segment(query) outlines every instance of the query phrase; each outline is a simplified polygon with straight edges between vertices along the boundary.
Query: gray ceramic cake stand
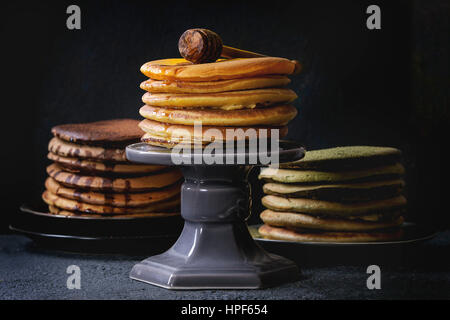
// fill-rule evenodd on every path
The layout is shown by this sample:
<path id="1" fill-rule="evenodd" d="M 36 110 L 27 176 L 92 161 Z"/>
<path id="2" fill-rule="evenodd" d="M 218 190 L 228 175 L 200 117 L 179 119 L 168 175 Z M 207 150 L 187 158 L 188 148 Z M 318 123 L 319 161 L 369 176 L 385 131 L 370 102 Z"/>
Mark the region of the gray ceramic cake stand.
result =
<path id="1" fill-rule="evenodd" d="M 247 174 L 250 168 L 249 163 L 253 163 L 255 154 L 234 152 L 235 161 L 244 159 L 244 164 L 236 165 L 209 165 L 203 164 L 185 165 L 190 159 L 194 164 L 203 159 L 201 154 L 178 154 L 172 158 L 170 150 L 141 143 L 137 143 L 126 147 L 126 155 L 130 161 L 149 164 L 173 165 L 183 159 L 185 164 L 180 166 L 185 178 L 181 192 L 181 214 L 185 221 L 185 225 L 176 243 L 167 252 L 147 258 L 133 267 L 130 274 L 130 278 L 169 289 L 254 289 L 273 286 L 286 282 L 294 281 L 299 278 L 298 268 L 293 262 L 277 255 L 267 253 L 254 241 L 249 233 L 245 221 L 249 214 L 250 202 Z M 280 141 L 280 148 L 277 152 L 280 162 L 293 161 L 304 157 L 304 149 L 294 142 Z"/>

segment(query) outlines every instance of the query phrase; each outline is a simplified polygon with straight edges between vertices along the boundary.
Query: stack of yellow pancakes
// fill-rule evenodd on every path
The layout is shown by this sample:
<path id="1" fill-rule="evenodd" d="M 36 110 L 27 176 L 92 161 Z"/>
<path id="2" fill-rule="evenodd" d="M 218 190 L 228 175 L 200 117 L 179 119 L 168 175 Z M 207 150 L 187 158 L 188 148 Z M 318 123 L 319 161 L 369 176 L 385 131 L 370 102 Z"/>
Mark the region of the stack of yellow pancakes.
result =
<path id="1" fill-rule="evenodd" d="M 140 113 L 145 119 L 139 124 L 145 133 L 141 140 L 150 144 L 170 148 L 178 144 L 200 144 L 204 146 L 212 141 L 223 142 L 231 140 L 247 140 L 264 136 L 270 137 L 273 129 L 277 130 L 280 138 L 287 134 L 287 123 L 296 116 L 297 111 L 290 103 L 297 98 L 295 92 L 284 87 L 291 82 L 287 75 L 298 71 L 298 63 L 282 58 L 265 57 L 255 58 L 220 60 L 214 63 L 194 64 L 183 59 L 167 59 L 148 62 L 141 67 L 141 73 L 151 78 L 141 83 L 140 87 L 147 92 L 141 97 L 145 105 L 140 109 Z M 246 134 L 249 128 L 255 129 L 252 135 Z M 226 135 L 230 128 L 235 135 Z M 201 128 L 194 131 L 194 126 L 200 124 Z"/>
<path id="2" fill-rule="evenodd" d="M 259 232 L 264 238 L 297 241 L 342 242 L 380 241 L 398 239 L 402 234 L 400 226 L 404 221 L 403 216 L 407 202 L 402 194 L 405 183 L 403 179 L 404 167 L 399 163 L 401 152 L 397 149 L 388 147 L 348 146 L 307 152 L 304 158 L 294 163 L 285 164 L 278 168 L 262 168 L 259 178 L 266 181 L 263 187 L 265 195 L 261 201 L 267 209 L 259 215 L 265 224 L 259 228 Z"/>
<path id="3" fill-rule="evenodd" d="M 106 216 L 110 217 L 133 216 L 143 217 L 176 215 L 179 211 L 181 173 L 175 168 L 153 165 L 134 164 L 127 161 L 125 155 L 125 145 L 138 142 L 142 132 L 138 126 L 139 121 L 128 119 L 111 120 L 80 124 L 68 124 L 56 126 L 51 130 L 54 136 L 49 143 L 49 151 L 48 158 L 54 162 L 47 168 L 48 177 L 45 183 L 46 189 L 42 196 L 43 200 L 48 204 L 50 213 L 58 215 L 96 217 Z"/>

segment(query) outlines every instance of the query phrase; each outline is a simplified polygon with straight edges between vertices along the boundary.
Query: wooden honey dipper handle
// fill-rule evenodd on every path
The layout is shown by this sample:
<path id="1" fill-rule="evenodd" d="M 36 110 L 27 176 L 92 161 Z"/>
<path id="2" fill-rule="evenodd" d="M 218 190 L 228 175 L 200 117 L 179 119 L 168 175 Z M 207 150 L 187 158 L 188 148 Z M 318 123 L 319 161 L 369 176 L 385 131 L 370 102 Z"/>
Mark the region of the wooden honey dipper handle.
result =
<path id="1" fill-rule="evenodd" d="M 207 29 L 188 29 L 183 33 L 178 42 L 178 46 L 181 56 L 187 60 L 196 63 L 204 63 L 216 61 L 219 57 L 232 58 L 246 58 L 265 57 L 265 55 L 235 48 L 223 45 L 222 40 L 219 35 L 212 31 Z"/>

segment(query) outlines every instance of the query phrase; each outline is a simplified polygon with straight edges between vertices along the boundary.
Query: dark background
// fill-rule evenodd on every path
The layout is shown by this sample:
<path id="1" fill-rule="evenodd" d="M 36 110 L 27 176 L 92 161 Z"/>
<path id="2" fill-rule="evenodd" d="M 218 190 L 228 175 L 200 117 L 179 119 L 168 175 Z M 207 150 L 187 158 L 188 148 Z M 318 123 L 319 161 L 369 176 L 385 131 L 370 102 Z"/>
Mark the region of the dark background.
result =
<path id="1" fill-rule="evenodd" d="M 46 152 L 51 127 L 60 123 L 84 122 L 123 117 L 140 118 L 138 111 L 142 92 L 137 85 L 145 78 L 139 71 L 139 66 L 150 60 L 178 56 L 177 43 L 182 31 L 194 27 L 210 28 L 221 35 L 225 44 L 270 55 L 300 60 L 304 65 L 304 72 L 294 78 L 291 86 L 298 94 L 299 115 L 290 125 L 289 138 L 299 140 L 309 149 L 355 144 L 393 146 L 403 150 L 407 176 L 410 220 L 432 223 L 442 228 L 449 226 L 448 209 L 441 209 L 448 196 L 449 172 L 445 150 L 448 146 L 449 110 L 449 1 L 300 1 L 263 2 L 228 1 L 220 3 L 210 1 L 181 2 L 167 1 L 23 1 L 1 2 L 1 48 L 2 103 L 1 130 L 2 144 L 1 205 L 0 231 L 7 231 L 8 216 L 17 212 L 20 204 L 40 196 L 45 178 Z M 366 29 L 366 7 L 371 4 L 379 4 L 382 14 L 382 30 Z M 67 30 L 66 25 L 66 7 L 74 3 L 81 7 L 81 30 Z M 255 199 L 257 211 L 259 199 Z"/>

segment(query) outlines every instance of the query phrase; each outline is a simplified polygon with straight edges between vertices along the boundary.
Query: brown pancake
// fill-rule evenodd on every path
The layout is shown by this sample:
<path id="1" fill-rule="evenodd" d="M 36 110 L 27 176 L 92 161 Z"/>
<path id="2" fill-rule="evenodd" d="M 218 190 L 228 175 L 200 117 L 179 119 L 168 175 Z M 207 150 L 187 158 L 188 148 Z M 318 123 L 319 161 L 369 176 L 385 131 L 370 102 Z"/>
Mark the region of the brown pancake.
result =
<path id="1" fill-rule="evenodd" d="M 177 183 L 166 188 L 148 192 L 134 193 L 104 193 L 88 191 L 84 191 L 73 188 L 65 187 L 50 177 L 46 180 L 45 185 L 46 189 L 52 193 L 61 197 L 74 200 L 81 202 L 98 205 L 104 205 L 118 207 L 144 207 L 151 204 L 172 198 L 180 194 L 181 183 Z"/>
<path id="2" fill-rule="evenodd" d="M 264 210 L 260 216 L 261 220 L 266 224 L 272 226 L 310 229 L 334 231 L 364 231 L 389 228 L 398 226 L 402 224 L 404 220 L 402 216 L 392 216 L 387 219 L 376 221 L 367 221 L 363 219 L 324 218 L 311 216 L 306 214 L 286 212 L 278 212 L 271 210 Z"/>
<path id="3" fill-rule="evenodd" d="M 312 185 L 291 184 L 279 183 L 267 183 L 263 185 L 263 190 L 265 194 L 295 198 L 303 198 L 341 202 L 357 202 L 384 199 L 396 196 L 402 193 L 405 182 L 399 178 L 394 180 L 352 183 L 344 183 Z"/>
<path id="4" fill-rule="evenodd" d="M 48 151 L 54 154 L 65 157 L 71 157 L 76 158 L 89 159 L 101 161 L 120 162 L 126 162 L 125 149 L 107 149 L 102 147 L 96 146 L 91 146 L 71 143 L 60 139 L 55 137 L 50 140 L 48 147 Z M 142 136 L 142 130 L 140 134 Z"/>
<path id="5" fill-rule="evenodd" d="M 268 88 L 264 89 L 259 89 L 235 91 L 230 92 L 208 93 L 150 93 L 148 92 L 143 95 L 142 100 L 145 104 L 156 107 L 179 108 L 195 109 L 202 108 L 206 108 L 226 110 L 251 109 L 258 107 L 262 107 L 291 102 L 297 98 L 297 96 L 294 91 L 284 88 Z"/>
<path id="6" fill-rule="evenodd" d="M 167 59 L 157 60 L 145 63 L 140 69 L 143 74 L 152 79 L 159 80 L 194 81 L 211 81 L 231 79 L 255 77 L 269 75 L 284 75 L 291 74 L 299 69 L 299 64 L 284 58 L 270 57 L 265 57 L 261 58 L 251 58 L 222 60 L 212 63 L 194 64 L 184 59 Z"/>
<path id="7" fill-rule="evenodd" d="M 65 186 L 90 190 L 94 190 L 106 192 L 134 192 L 151 191 L 155 189 L 164 188 L 177 182 L 183 177 L 178 169 L 172 169 L 151 175 L 126 178 L 119 177 L 115 178 L 92 176 L 86 176 L 68 172 L 63 170 L 58 164 L 52 164 L 47 167 L 47 174 L 58 182 Z"/>
<path id="8" fill-rule="evenodd" d="M 248 78 L 213 81 L 197 82 L 175 81 L 162 81 L 149 79 L 149 80 L 144 81 L 140 84 L 140 88 L 149 92 L 158 93 L 212 93 L 233 91 L 253 89 L 286 86 L 291 82 L 289 78 L 282 76 L 273 75 L 271 76 L 264 76 Z"/>
<path id="9" fill-rule="evenodd" d="M 221 126 L 252 126 L 257 125 L 284 126 L 298 114 L 296 108 L 290 105 L 281 105 L 270 107 L 253 109 L 231 110 L 227 111 L 223 110 L 206 109 L 198 110 L 175 109 L 155 107 L 144 105 L 139 112 L 145 118 L 156 121 L 173 124 L 190 125 L 197 123 L 202 123 L 202 125 Z"/>
<path id="10" fill-rule="evenodd" d="M 270 195 L 267 195 L 262 198 L 262 203 L 265 207 L 275 211 L 288 212 L 296 212 L 314 215 L 337 217 L 358 216 L 382 213 L 397 210 L 406 206 L 406 199 L 402 196 L 398 196 L 393 198 L 387 199 L 353 203 L 340 203 L 321 200 L 317 200 L 298 198 L 288 198 Z"/>
<path id="11" fill-rule="evenodd" d="M 57 207 L 49 205 L 49 210 L 50 214 L 61 216 L 72 217 L 95 218 L 113 219 L 134 218 L 155 218 L 175 216 L 179 216 L 179 212 L 166 212 L 158 213 L 154 212 L 148 213 L 123 214 L 117 214 L 112 216 L 110 215 L 106 215 L 87 213 L 89 214 L 83 213 L 61 209 Z"/>
<path id="12" fill-rule="evenodd" d="M 290 241 L 303 242 L 364 242 L 387 241 L 402 239 L 403 230 L 399 228 L 387 231 L 367 232 L 314 232 L 296 231 L 277 227 L 273 227 L 266 225 L 262 225 L 258 230 L 259 234 L 265 238 L 269 239 Z"/>
<path id="13" fill-rule="evenodd" d="M 193 141 L 205 142 L 218 141 L 248 140 L 250 138 L 257 138 L 261 136 L 266 137 L 270 137 L 273 131 L 271 130 L 278 130 L 278 136 L 281 138 L 285 137 L 288 131 L 287 126 L 279 127 L 262 126 L 248 127 L 228 127 L 202 126 L 201 130 L 194 130 L 194 126 L 169 124 L 146 119 L 139 124 L 139 125 L 142 130 L 147 133 L 144 137 L 165 139 L 167 141 L 171 141 L 176 142 L 185 141 L 189 143 Z"/>
<path id="14" fill-rule="evenodd" d="M 168 167 L 164 166 L 156 165 L 150 165 L 127 163 L 115 163 L 101 162 L 89 160 L 85 160 L 76 158 L 66 157 L 60 156 L 50 152 L 47 157 L 52 161 L 56 162 L 67 170 L 73 172 L 87 172 L 91 173 L 95 172 L 102 173 L 133 174 L 137 174 L 150 173 L 163 170 Z"/>
<path id="15" fill-rule="evenodd" d="M 110 120 L 86 123 L 68 124 L 59 125 L 52 128 L 52 132 L 56 137 L 69 142 L 81 144 L 86 144 L 98 146 L 119 146 L 122 148 L 131 143 L 137 142 L 142 134 L 138 126 L 139 121 L 131 119 L 113 119 L 115 120 Z"/>
<path id="16" fill-rule="evenodd" d="M 111 215 L 120 214 L 131 214 L 155 212 L 165 212 L 163 211 L 173 212 L 180 202 L 180 197 L 178 196 L 168 200 L 155 203 L 143 207 L 133 208 L 115 207 L 103 205 L 97 205 L 85 203 L 74 200 L 64 198 L 54 194 L 47 190 L 42 195 L 42 199 L 49 205 L 65 210 L 88 213 Z"/>

